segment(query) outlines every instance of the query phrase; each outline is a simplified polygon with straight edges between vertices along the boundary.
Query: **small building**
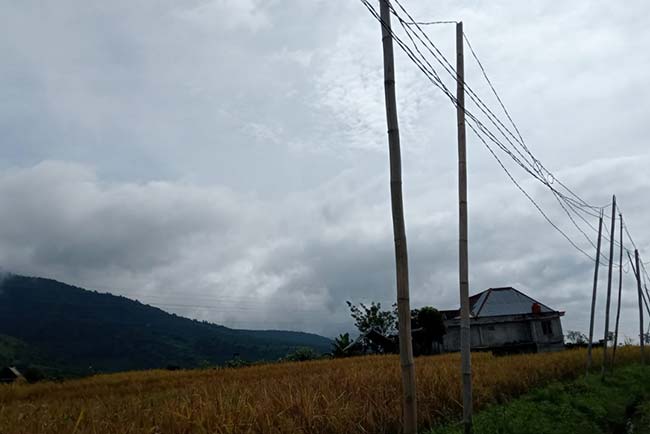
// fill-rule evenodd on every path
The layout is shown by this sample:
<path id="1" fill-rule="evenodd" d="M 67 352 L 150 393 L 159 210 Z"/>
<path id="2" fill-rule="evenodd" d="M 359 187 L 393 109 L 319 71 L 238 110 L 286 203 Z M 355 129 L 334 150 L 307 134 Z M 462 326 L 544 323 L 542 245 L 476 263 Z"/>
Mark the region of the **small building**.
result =
<path id="1" fill-rule="evenodd" d="M 14 367 L 5 367 L 0 370 L 0 383 L 10 383 L 24 381 L 23 375 Z"/>
<path id="2" fill-rule="evenodd" d="M 556 351 L 564 349 L 564 339 L 561 322 L 564 312 L 554 310 L 511 287 L 491 288 L 470 297 L 470 322 L 471 350 L 491 351 L 499 353 Z M 443 348 L 446 352 L 460 351 L 460 309 L 443 311 L 447 332 L 444 337 Z"/>

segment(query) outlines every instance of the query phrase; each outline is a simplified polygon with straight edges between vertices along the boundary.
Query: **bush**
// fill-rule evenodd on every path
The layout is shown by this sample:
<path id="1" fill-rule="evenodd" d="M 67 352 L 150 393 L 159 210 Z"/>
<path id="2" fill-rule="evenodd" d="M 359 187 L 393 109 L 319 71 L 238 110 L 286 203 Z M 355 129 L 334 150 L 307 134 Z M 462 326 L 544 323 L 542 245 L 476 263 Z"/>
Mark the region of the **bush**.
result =
<path id="1" fill-rule="evenodd" d="M 47 378 L 46 377 L 46 376 L 42 371 L 37 368 L 31 366 L 24 369 L 22 373 L 24 377 L 29 383 L 33 383 L 41 381 Z"/>
<path id="2" fill-rule="evenodd" d="M 314 360 L 320 358 L 320 355 L 311 348 L 305 347 L 301 347 L 292 352 L 287 355 L 284 360 L 289 361 L 295 361 L 299 362 L 303 361 Z"/>
<path id="3" fill-rule="evenodd" d="M 225 362 L 225 367 L 230 368 L 240 368 L 244 367 L 251 366 L 251 363 L 238 357 L 234 358 Z"/>

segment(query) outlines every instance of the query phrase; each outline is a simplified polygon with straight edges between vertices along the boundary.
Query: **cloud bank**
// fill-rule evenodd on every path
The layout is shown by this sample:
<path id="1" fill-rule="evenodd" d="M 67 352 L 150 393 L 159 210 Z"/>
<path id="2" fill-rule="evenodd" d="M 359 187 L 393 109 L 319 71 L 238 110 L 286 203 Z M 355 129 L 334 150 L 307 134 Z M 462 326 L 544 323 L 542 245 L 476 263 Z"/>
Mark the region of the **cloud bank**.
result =
<path id="1" fill-rule="evenodd" d="M 0 100 L 0 266 L 7 271 L 51 277 L 82 286 L 124 294 L 181 314 L 237 327 L 309 330 L 330 336 L 352 328 L 344 303 L 377 300 L 390 306 L 395 296 L 379 27 L 359 2 L 190 0 L 181 1 L 110 2 L 97 7 L 78 0 L 49 6 L 27 1 L 6 6 L 0 20 L 8 36 L 0 41 L 2 91 Z M 642 22 L 650 7 L 641 1 L 619 5 L 579 1 L 564 5 L 497 0 L 488 8 L 472 3 L 411 1 L 405 5 L 422 19 L 462 19 L 471 40 L 534 153 L 565 182 L 593 203 L 606 204 L 615 192 L 642 252 L 650 242 L 642 227 L 650 207 L 642 200 L 650 185 L 645 127 L 650 104 L 647 76 L 650 32 Z M 550 227 L 505 176 L 479 142 L 469 136 L 470 280 L 472 291 L 512 284 L 553 307 L 567 312 L 564 328 L 586 330 L 593 266 Z M 457 244 L 455 111 L 403 55 L 396 54 L 398 105 L 403 148 L 405 203 L 413 304 L 450 308 L 457 306 Z M 514 175 L 583 248 L 592 249 L 548 195 L 520 172 Z M 636 294 L 627 268 L 623 332 L 635 337 Z M 453 28 L 430 27 L 430 34 L 447 56 L 453 57 Z M 467 76 L 481 95 L 490 100 L 476 65 L 467 60 Z"/>

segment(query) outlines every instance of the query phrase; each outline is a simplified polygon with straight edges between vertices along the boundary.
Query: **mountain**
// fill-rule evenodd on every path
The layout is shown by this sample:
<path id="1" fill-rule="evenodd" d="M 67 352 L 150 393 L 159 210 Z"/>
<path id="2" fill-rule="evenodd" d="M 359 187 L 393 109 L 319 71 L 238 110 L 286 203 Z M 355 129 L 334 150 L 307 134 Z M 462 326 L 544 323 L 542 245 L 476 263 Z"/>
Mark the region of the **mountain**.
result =
<path id="1" fill-rule="evenodd" d="M 7 275 L 0 283 L 0 362 L 37 366 L 71 375 L 84 375 L 93 373 L 140 369 L 161 368 L 171 365 L 186 368 L 221 364 L 237 355 L 242 359 L 250 361 L 276 360 L 301 347 L 309 347 L 320 353 L 329 351 L 332 342 L 324 337 L 303 332 L 239 330 L 178 316 L 124 297 L 87 290 L 44 278 Z"/>
<path id="2" fill-rule="evenodd" d="M 39 353 L 24 342 L 11 336 L 0 335 L 0 368 L 6 366 L 11 366 L 16 364 L 33 363 L 42 359 Z"/>

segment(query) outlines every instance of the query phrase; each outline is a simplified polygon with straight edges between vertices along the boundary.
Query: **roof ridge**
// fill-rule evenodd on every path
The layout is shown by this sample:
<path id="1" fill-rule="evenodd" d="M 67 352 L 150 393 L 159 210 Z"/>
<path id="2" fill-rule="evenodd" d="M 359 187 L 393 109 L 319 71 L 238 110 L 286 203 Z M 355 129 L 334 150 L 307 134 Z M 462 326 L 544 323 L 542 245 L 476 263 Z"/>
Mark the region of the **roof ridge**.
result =
<path id="1" fill-rule="evenodd" d="M 490 296 L 492 292 L 492 288 L 488 288 L 485 292 L 486 292 L 486 295 L 482 302 L 480 307 L 474 316 L 477 317 L 478 317 L 481 311 L 485 305 Z"/>
<path id="2" fill-rule="evenodd" d="M 556 311 L 555 310 L 537 300 L 532 297 L 513 287 L 512 289 L 516 292 L 528 298 L 534 302 L 552 311 Z"/>
<path id="3" fill-rule="evenodd" d="M 498 312 L 508 311 L 524 313 L 524 311 L 530 313 L 531 305 L 538 304 L 544 311 L 551 312 L 558 312 L 545 304 L 540 302 L 531 296 L 511 286 L 505 287 L 489 288 L 476 294 L 470 298 L 473 298 L 472 312 L 474 317 L 485 316 L 491 316 Z"/>

